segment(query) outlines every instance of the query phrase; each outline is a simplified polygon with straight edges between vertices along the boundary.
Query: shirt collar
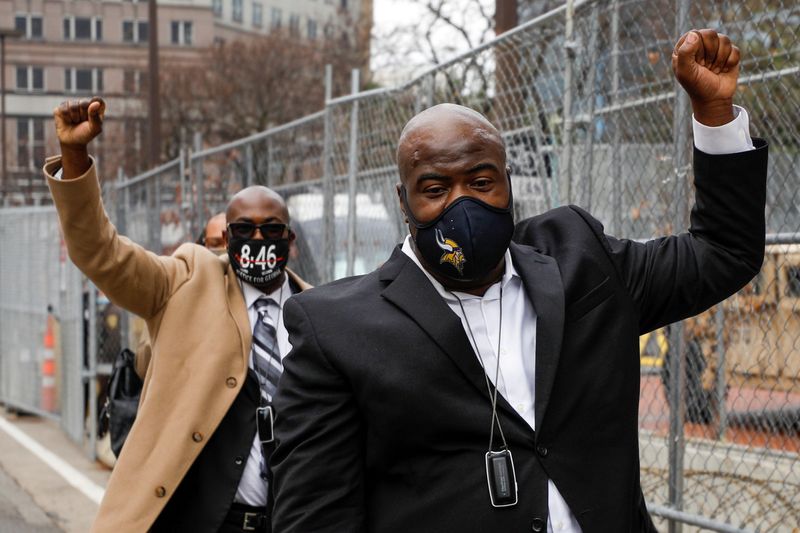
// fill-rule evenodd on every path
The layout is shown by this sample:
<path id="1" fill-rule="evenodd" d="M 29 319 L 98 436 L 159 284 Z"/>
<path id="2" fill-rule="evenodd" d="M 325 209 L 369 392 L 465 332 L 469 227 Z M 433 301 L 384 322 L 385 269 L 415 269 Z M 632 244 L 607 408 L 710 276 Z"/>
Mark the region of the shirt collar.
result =
<path id="1" fill-rule="evenodd" d="M 490 287 L 482 297 L 456 291 L 452 292 L 448 290 L 429 273 L 422 265 L 415 253 L 411 241 L 411 235 L 407 235 L 401 249 L 417 266 L 429 280 L 438 293 L 446 300 L 454 300 L 458 299 L 452 294 L 456 293 L 461 300 L 476 299 L 494 300 L 499 298 L 499 289 L 502 283 L 503 290 L 507 289 L 509 284 L 513 282 L 521 282 L 521 278 L 515 268 L 511 256 L 509 249 L 507 249 L 504 256 L 505 260 L 505 270 L 502 279 Z"/>
<path id="2" fill-rule="evenodd" d="M 239 283 L 242 290 L 247 309 L 250 309 L 258 299 L 265 296 L 270 299 L 278 303 L 281 309 L 288 298 L 292 296 L 291 289 L 289 283 L 289 278 L 288 274 L 285 274 L 285 279 L 282 285 L 269 294 L 266 294 L 253 286 L 240 280 Z"/>

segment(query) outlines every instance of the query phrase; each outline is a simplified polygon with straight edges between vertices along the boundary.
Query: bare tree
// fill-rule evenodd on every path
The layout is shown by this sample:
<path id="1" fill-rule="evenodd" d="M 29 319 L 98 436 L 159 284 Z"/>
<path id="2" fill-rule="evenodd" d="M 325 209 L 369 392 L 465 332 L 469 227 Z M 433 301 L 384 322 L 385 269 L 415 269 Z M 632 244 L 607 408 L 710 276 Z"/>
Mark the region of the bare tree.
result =
<path id="1" fill-rule="evenodd" d="M 416 20 L 411 23 L 399 25 L 382 32 L 378 31 L 373 37 L 373 66 L 387 77 L 396 78 L 399 72 L 401 76 L 409 77 L 423 69 L 440 63 L 459 53 L 475 48 L 494 37 L 494 8 L 495 0 L 405 0 L 401 3 L 420 12 L 420 20 Z M 401 4 L 400 0 L 395 0 L 395 4 Z"/>
<path id="2" fill-rule="evenodd" d="M 324 104 L 324 65 L 330 63 L 335 68 L 334 91 L 339 94 L 348 89 L 349 71 L 363 62 L 362 54 L 347 40 L 340 36 L 317 41 L 300 40 L 279 32 L 267 35 L 221 43 L 211 48 L 196 63 L 167 65 L 162 76 L 162 104 L 164 149 L 168 157 L 175 157 L 180 147 L 188 145 L 194 132 L 200 132 L 208 143 L 217 144 L 235 140 L 320 110 Z"/>

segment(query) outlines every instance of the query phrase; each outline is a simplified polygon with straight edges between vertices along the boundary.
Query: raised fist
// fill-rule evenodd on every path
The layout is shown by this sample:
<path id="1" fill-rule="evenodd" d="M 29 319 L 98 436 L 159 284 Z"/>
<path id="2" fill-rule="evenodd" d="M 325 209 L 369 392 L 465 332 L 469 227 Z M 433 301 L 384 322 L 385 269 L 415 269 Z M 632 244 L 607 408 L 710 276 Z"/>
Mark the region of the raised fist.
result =
<path id="1" fill-rule="evenodd" d="M 682 36 L 675 46 L 672 56 L 672 65 L 676 78 L 690 96 L 696 117 L 701 122 L 725 122 L 733 118 L 732 101 L 737 86 L 740 60 L 740 52 L 727 36 L 710 29 L 690 30 Z M 719 123 L 707 125 L 720 125 Z"/>
<path id="2" fill-rule="evenodd" d="M 57 136 L 62 147 L 85 147 L 96 137 L 101 133 L 106 104 L 102 98 L 97 97 L 91 99 L 73 100 L 63 102 L 53 111 Z"/>

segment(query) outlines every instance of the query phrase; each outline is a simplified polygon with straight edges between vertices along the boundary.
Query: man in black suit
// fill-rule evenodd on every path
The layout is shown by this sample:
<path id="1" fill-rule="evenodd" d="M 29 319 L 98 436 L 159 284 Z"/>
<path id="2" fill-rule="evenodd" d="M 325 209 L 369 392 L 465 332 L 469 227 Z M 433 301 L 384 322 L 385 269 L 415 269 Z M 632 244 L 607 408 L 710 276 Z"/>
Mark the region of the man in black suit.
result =
<path id="1" fill-rule="evenodd" d="M 455 105 L 436 106 L 419 114 L 405 126 L 398 148 L 400 206 L 409 221 L 410 235 L 379 270 L 297 295 L 284 309 L 292 346 L 276 399 L 278 446 L 271 458 L 275 503 L 273 526 L 276 532 L 392 532 L 653 531 L 640 486 L 638 456 L 639 334 L 705 310 L 739 289 L 759 271 L 763 255 L 767 143 L 750 140 L 746 112 L 733 106 L 740 54 L 727 37 L 704 30 L 688 32 L 677 44 L 672 67 L 691 99 L 694 111 L 696 200 L 689 233 L 639 244 L 605 235 L 602 225 L 579 207 L 561 207 L 514 225 L 511 212 L 512 199 L 503 143 L 496 129 L 478 113 Z"/>

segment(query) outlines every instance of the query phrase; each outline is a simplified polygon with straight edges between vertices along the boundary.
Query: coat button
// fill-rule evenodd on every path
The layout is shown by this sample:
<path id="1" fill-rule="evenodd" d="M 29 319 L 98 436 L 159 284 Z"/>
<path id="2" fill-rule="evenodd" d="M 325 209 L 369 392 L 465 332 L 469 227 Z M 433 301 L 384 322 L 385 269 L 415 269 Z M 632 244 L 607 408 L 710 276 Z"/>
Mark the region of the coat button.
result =
<path id="1" fill-rule="evenodd" d="M 202 441 L 203 440 L 203 436 L 202 434 L 198 432 L 194 432 L 192 435 L 192 437 L 193 441 L 198 443 Z"/>
<path id="2" fill-rule="evenodd" d="M 166 489 L 162 486 L 160 486 L 155 489 L 155 495 L 160 498 L 165 496 L 166 494 Z"/>
<path id="3" fill-rule="evenodd" d="M 537 453 L 542 457 L 543 457 L 547 456 L 548 452 L 548 450 L 545 446 L 539 445 L 536 449 Z"/>
<path id="4" fill-rule="evenodd" d="M 235 388 L 237 384 L 237 382 L 236 378 L 232 377 L 228 377 L 226 381 L 226 384 L 228 388 Z"/>
<path id="5" fill-rule="evenodd" d="M 535 532 L 540 532 L 544 531 L 545 524 L 543 520 L 539 518 L 534 518 L 531 525 L 531 530 Z"/>
<path id="6" fill-rule="evenodd" d="M 235 465 L 240 466 L 243 464 L 243 459 L 241 456 L 237 456 L 234 461 L 235 463 Z"/>

